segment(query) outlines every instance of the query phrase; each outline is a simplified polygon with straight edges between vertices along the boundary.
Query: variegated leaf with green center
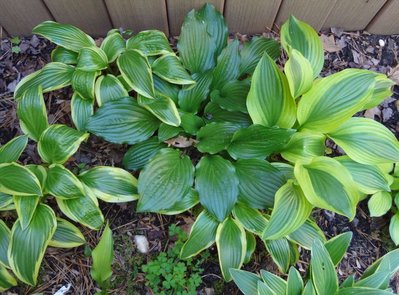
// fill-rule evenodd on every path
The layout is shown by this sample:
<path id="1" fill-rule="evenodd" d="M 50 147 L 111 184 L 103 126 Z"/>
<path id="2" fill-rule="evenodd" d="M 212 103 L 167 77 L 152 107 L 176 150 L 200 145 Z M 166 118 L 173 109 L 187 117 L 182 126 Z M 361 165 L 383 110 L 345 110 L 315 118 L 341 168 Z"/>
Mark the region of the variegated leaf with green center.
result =
<path id="1" fill-rule="evenodd" d="M 209 247 L 215 242 L 217 229 L 220 223 L 209 213 L 204 209 L 198 216 L 191 229 L 190 234 L 188 239 L 183 246 L 180 253 L 180 258 L 185 259 L 189 258 L 196 255 L 205 249 Z"/>
<path id="2" fill-rule="evenodd" d="M 285 238 L 281 238 L 283 239 L 272 240 L 268 240 L 264 241 L 267 250 L 276 264 L 281 273 L 285 273 L 287 272 L 291 262 L 292 257 L 290 246 L 290 242 Z"/>
<path id="3" fill-rule="evenodd" d="M 190 85 L 195 84 L 195 82 L 184 68 L 179 59 L 176 55 L 171 53 L 172 54 L 167 54 L 163 55 L 155 60 L 151 65 L 153 73 L 172 84 L 185 85 Z"/>
<path id="4" fill-rule="evenodd" d="M 234 207 L 232 212 L 235 219 L 248 231 L 260 236 L 266 227 L 268 222 L 265 216 L 258 210 L 241 203 L 237 203 Z"/>
<path id="5" fill-rule="evenodd" d="M 42 166 L 42 165 L 29 164 L 24 167 L 26 168 L 32 172 L 37 178 L 38 179 L 40 184 L 44 191 L 45 191 L 45 183 L 47 176 L 47 167 Z"/>
<path id="6" fill-rule="evenodd" d="M 33 286 L 37 284 L 37 279 L 41 263 L 48 244 L 56 229 L 57 224 L 55 215 L 53 211 L 49 206 L 40 203 L 37 208 L 28 227 L 22 229 L 19 219 L 14 224 L 11 233 L 10 244 L 8 250 L 8 257 L 11 268 L 18 279 L 25 283 Z"/>
<path id="7" fill-rule="evenodd" d="M 220 55 L 218 56 L 216 66 L 213 70 L 212 74 L 213 76 L 212 85 L 212 89 L 221 89 L 227 82 L 237 80 L 239 77 L 240 55 L 239 52 L 239 40 L 234 40 L 226 46 L 222 51 Z"/>
<path id="8" fill-rule="evenodd" d="M 306 222 L 296 230 L 288 235 L 287 238 L 292 241 L 304 248 L 308 250 L 310 250 L 315 239 L 317 239 L 325 243 L 326 239 L 323 232 L 317 224 L 313 221 L 309 219 Z"/>
<path id="9" fill-rule="evenodd" d="M 0 192 L 5 194 L 25 196 L 34 195 L 42 196 L 42 189 L 40 183 L 35 174 L 23 166 L 16 163 L 5 163 L 0 165 Z"/>
<path id="10" fill-rule="evenodd" d="M 234 167 L 231 162 L 218 155 L 203 156 L 197 165 L 195 174 L 196 178 L 195 183 L 195 187 L 199 194 L 200 202 L 219 222 L 223 222 L 225 219 L 231 212 L 237 200 L 238 194 L 238 184 L 239 182 Z"/>
<path id="11" fill-rule="evenodd" d="M 78 61 L 76 68 L 77 70 L 88 71 L 99 71 L 107 68 L 108 66 L 108 60 L 107 56 L 103 50 L 102 49 L 95 46 L 90 46 L 92 47 L 85 47 L 79 50 Z"/>
<path id="12" fill-rule="evenodd" d="M 326 137 L 323 133 L 301 131 L 294 133 L 290 140 L 281 152 L 281 156 L 288 161 L 294 163 L 299 160 L 303 160 L 305 161 L 310 158 L 318 156 L 324 156 L 326 147 L 325 145 Z"/>
<path id="13" fill-rule="evenodd" d="M 324 244 L 335 267 L 336 266 L 340 263 L 340 262 L 346 253 L 351 241 L 353 236 L 352 232 L 346 232 L 332 238 L 326 242 Z"/>
<path id="14" fill-rule="evenodd" d="M 52 21 L 46 21 L 33 28 L 32 32 L 39 35 L 44 37 L 54 43 L 69 50 L 77 52 L 83 47 L 94 46 L 95 44 L 94 40 L 90 36 L 86 34 L 82 31 L 74 26 L 67 24 L 62 24 Z"/>
<path id="15" fill-rule="evenodd" d="M 283 128 L 291 128 L 294 124 L 296 120 L 296 107 L 295 102 L 291 95 L 286 77 L 273 60 L 265 53 L 259 62 L 253 74 L 250 90 L 247 97 L 247 106 L 249 114 L 254 124 L 259 124 L 268 127 L 277 126 Z"/>
<path id="16" fill-rule="evenodd" d="M 290 180 L 278 190 L 275 197 L 275 201 L 272 213 L 268 223 L 262 234 L 262 240 L 273 240 L 282 238 L 298 229 L 308 218 L 313 208 L 306 198 L 300 187 L 294 184 L 293 180 Z M 286 222 L 287 218 L 289 218 L 289 222 Z"/>
<path id="17" fill-rule="evenodd" d="M 260 272 L 262 280 L 267 283 L 276 295 L 279 294 L 283 295 L 286 294 L 287 284 L 287 282 L 280 277 L 270 272 L 261 269 Z"/>
<path id="18" fill-rule="evenodd" d="M 21 128 L 25 134 L 27 134 L 32 140 L 38 141 L 41 135 L 49 126 L 45 103 L 42 92 L 42 86 L 33 87 L 24 92 L 20 100 L 18 101 L 17 112 Z"/>
<path id="19" fill-rule="evenodd" d="M 129 96 L 127 91 L 124 87 L 122 83 L 116 77 L 111 74 L 106 74 L 108 75 L 103 75 L 99 77 L 96 81 L 95 88 L 95 95 L 97 103 L 100 107 L 105 103 L 110 101 L 117 100 L 121 98 Z"/>
<path id="20" fill-rule="evenodd" d="M 249 263 L 251 261 L 252 257 L 253 254 L 256 248 L 256 240 L 255 235 L 250 232 L 245 231 L 246 237 L 246 241 L 247 243 L 246 252 L 243 264 Z M 242 225 L 241 221 L 240 224 Z"/>
<path id="21" fill-rule="evenodd" d="M 301 275 L 298 271 L 298 270 L 293 267 L 290 267 L 287 280 L 287 295 L 298 295 L 302 294 L 302 291 L 304 287 L 303 281 Z"/>
<path id="22" fill-rule="evenodd" d="M 225 221 L 218 226 L 216 234 L 216 243 L 218 251 L 219 262 L 223 276 L 226 281 L 232 280 L 229 270 L 232 268 L 237 269 L 241 268 L 245 258 L 247 245 L 246 244 L 246 238 L 245 231 L 241 224 L 229 217 Z"/>
<path id="23" fill-rule="evenodd" d="M 13 196 L 11 195 L 0 192 L 0 211 L 6 211 L 15 210 L 15 206 L 13 202 Z"/>
<path id="24" fill-rule="evenodd" d="M 22 230 L 26 229 L 29 225 L 35 213 L 37 207 L 40 201 L 40 197 L 32 195 L 33 196 L 15 196 L 13 197 L 15 206 L 18 216 L 18 220 L 20 221 L 20 225 L 22 229 Z"/>
<path id="25" fill-rule="evenodd" d="M 12 287 L 17 286 L 18 283 L 14 277 L 4 266 L 0 265 L 0 292 L 3 292 L 7 290 Z"/>
<path id="26" fill-rule="evenodd" d="M 156 212 L 160 210 L 166 210 L 173 206 L 176 202 L 180 200 L 186 195 L 193 184 L 194 172 L 194 168 L 190 159 L 188 156 L 183 156 L 180 151 L 168 148 L 159 151 L 144 168 L 141 172 L 139 178 L 138 190 L 140 197 L 137 207 L 137 211 L 147 211 Z"/>
<path id="27" fill-rule="evenodd" d="M 123 202 L 127 202 L 135 200 L 138 198 L 137 185 L 137 179 L 128 172 L 120 168 L 102 166 L 98 166 L 85 171 L 79 175 L 79 179 L 85 186 L 91 190 L 96 197 L 104 201 L 114 203 Z"/>
<path id="28" fill-rule="evenodd" d="M 49 243 L 49 247 L 70 248 L 77 247 L 86 243 L 84 236 L 78 228 L 70 222 L 64 219 L 57 217 L 57 226 L 56 230 Z"/>
<path id="29" fill-rule="evenodd" d="M 119 55 L 125 51 L 126 49 L 126 45 L 125 41 L 119 32 L 120 31 L 113 31 L 113 30 L 108 33 L 106 37 L 101 44 L 101 48 L 104 52 L 108 58 L 108 62 L 111 63 L 115 61 Z"/>
<path id="30" fill-rule="evenodd" d="M 7 253 L 9 246 L 9 244 L 11 232 L 10 230 L 3 220 L 0 219 L 0 266 L 10 268 Z"/>
<path id="31" fill-rule="evenodd" d="M 164 123 L 173 126 L 178 127 L 181 123 L 181 119 L 176 105 L 172 99 L 166 96 L 159 94 L 157 94 L 155 98 L 151 99 L 138 94 L 137 100 L 138 104 L 149 111 L 156 117 Z"/>
<path id="32" fill-rule="evenodd" d="M 295 166 L 295 176 L 308 201 L 314 206 L 333 211 L 346 216 L 351 219 L 354 217 L 357 203 L 359 200 L 359 193 L 348 170 L 336 160 L 326 157 L 315 157 L 309 162 L 297 162 Z"/>
<path id="33" fill-rule="evenodd" d="M 396 83 L 390 79 L 384 74 L 374 73 L 375 75 L 375 84 L 373 94 L 369 101 L 363 106 L 363 109 L 367 110 L 373 108 L 377 106 L 381 103 L 387 98 L 391 96 L 393 92 L 393 87 Z"/>
<path id="34" fill-rule="evenodd" d="M 152 76 L 151 67 L 146 56 L 138 50 L 127 50 L 118 57 L 117 62 L 118 67 L 124 79 L 129 86 L 135 91 L 139 94 L 149 98 L 154 98 L 155 96 L 154 84 Z"/>
<path id="35" fill-rule="evenodd" d="M 328 135 L 335 143 L 341 147 L 350 158 L 359 163 L 373 165 L 384 163 L 393 163 L 399 161 L 399 143 L 394 134 L 387 128 L 381 124 L 371 119 L 354 117 L 348 120 L 337 128 L 331 131 Z"/>
<path id="36" fill-rule="evenodd" d="M 315 81 L 312 88 L 302 96 L 298 104 L 297 118 L 301 128 L 324 133 L 329 132 L 335 129 L 350 118 L 357 112 L 361 110 L 366 102 L 372 97 L 373 91 L 375 84 L 375 77 L 374 73 L 366 70 L 352 69 L 347 69 L 342 71 L 320 79 Z"/>
<path id="37" fill-rule="evenodd" d="M 44 93 L 59 89 L 67 86 L 71 85 L 72 80 L 72 76 L 75 70 L 75 67 L 59 62 L 52 62 L 45 65 L 42 69 L 31 74 L 25 77 L 20 81 L 15 89 L 14 94 L 14 98 L 19 100 L 26 90 L 40 86 L 42 86 L 42 92 Z"/>
<path id="38" fill-rule="evenodd" d="M 0 164 L 14 162 L 16 162 L 19 158 L 22 153 L 25 149 L 28 141 L 28 137 L 24 135 L 20 135 L 7 142 L 7 143 L 1 146 L 0 147 Z"/>
<path id="39" fill-rule="evenodd" d="M 90 100 L 94 100 L 94 96 L 95 82 L 96 78 L 100 75 L 101 71 L 88 71 L 77 69 L 76 69 L 73 74 L 72 79 L 72 88 L 74 89 L 75 93 L 78 93 L 83 99 Z"/>
<path id="40" fill-rule="evenodd" d="M 82 198 L 85 194 L 85 191 L 83 186 L 79 179 L 70 171 L 66 168 L 61 165 L 57 164 L 52 164 L 49 168 L 46 181 L 45 188 L 48 193 L 57 198 L 69 200 L 68 199 Z"/>
<path id="41" fill-rule="evenodd" d="M 72 65 L 77 64 L 78 53 L 67 49 L 63 47 L 59 46 L 57 46 L 51 53 L 51 61 L 54 62 L 58 62 L 66 64 L 70 64 Z"/>
<path id="42" fill-rule="evenodd" d="M 93 115 L 94 111 L 94 100 L 86 99 L 82 98 L 79 94 L 75 92 L 72 97 L 71 102 L 71 114 L 72 120 L 77 130 L 82 131 L 86 131 L 86 125 L 92 115 Z"/>
<path id="43" fill-rule="evenodd" d="M 184 197 L 180 200 L 174 203 L 171 207 L 166 210 L 160 210 L 159 212 L 160 214 L 169 215 L 175 215 L 183 213 L 192 208 L 199 203 L 199 199 L 198 192 L 191 188 Z"/>
<path id="44" fill-rule="evenodd" d="M 282 25 L 280 34 L 281 36 L 281 43 L 284 48 L 287 52 L 290 58 L 294 49 L 300 52 L 309 62 L 313 70 L 312 75 L 314 78 L 318 76 L 323 66 L 324 60 L 324 55 L 323 46 L 321 41 L 316 31 L 309 25 L 299 20 L 293 16 L 289 16 L 291 17 Z"/>
<path id="45" fill-rule="evenodd" d="M 54 124 L 49 126 L 42 134 L 39 140 L 38 145 L 38 152 L 43 161 L 50 163 L 55 163 L 62 164 L 68 160 L 78 149 L 81 143 L 88 138 L 89 134 L 87 133 L 76 130 L 65 125 L 58 124 Z"/>
<path id="46" fill-rule="evenodd" d="M 259 276 L 253 273 L 246 271 L 232 268 L 229 272 L 232 278 L 237 286 L 241 291 L 244 295 L 249 295 L 258 294 L 258 282 L 260 282 L 261 281 Z"/>
<path id="47" fill-rule="evenodd" d="M 130 50 L 135 49 L 139 50 L 148 56 L 168 54 L 169 53 L 173 53 L 173 51 L 169 44 L 168 40 L 163 32 L 156 30 L 146 30 L 140 32 L 136 35 L 127 40 L 126 48 Z"/>

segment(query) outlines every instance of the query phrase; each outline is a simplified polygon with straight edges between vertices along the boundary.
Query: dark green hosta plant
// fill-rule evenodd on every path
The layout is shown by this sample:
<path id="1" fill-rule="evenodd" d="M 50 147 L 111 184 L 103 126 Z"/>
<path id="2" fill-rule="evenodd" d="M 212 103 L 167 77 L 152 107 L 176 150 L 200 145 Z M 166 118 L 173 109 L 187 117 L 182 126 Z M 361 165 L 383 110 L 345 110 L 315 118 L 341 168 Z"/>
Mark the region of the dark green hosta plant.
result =
<path id="1" fill-rule="evenodd" d="M 235 269 L 229 269 L 233 279 L 244 295 L 251 295 L 255 294 L 264 295 L 282 295 L 291 294 L 314 295 L 348 295 L 353 294 L 376 295 L 382 295 L 395 294 L 389 287 L 390 278 L 399 270 L 399 249 L 395 250 L 388 253 L 379 259 L 366 270 L 358 281 L 355 279 L 355 275 L 350 275 L 340 286 L 335 268 L 339 263 L 344 255 L 350 242 L 352 233 L 344 233 L 330 240 L 324 244 L 318 240 L 314 240 L 311 250 L 311 257 L 309 269 L 304 282 L 299 271 L 292 267 L 289 269 L 287 281 L 267 271 L 261 270 L 260 276 L 246 271 Z"/>

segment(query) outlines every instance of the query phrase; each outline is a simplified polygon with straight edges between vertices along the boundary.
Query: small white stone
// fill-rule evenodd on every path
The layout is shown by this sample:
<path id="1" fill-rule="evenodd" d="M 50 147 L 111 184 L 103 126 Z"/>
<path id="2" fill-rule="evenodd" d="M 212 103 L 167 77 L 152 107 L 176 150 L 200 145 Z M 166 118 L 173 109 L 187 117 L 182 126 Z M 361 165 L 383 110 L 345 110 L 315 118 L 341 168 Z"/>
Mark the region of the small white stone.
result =
<path id="1" fill-rule="evenodd" d="M 53 294 L 56 295 L 63 295 L 67 293 L 70 289 L 72 285 L 71 284 L 67 284 L 69 285 L 63 286 L 55 293 Z"/>
<path id="2" fill-rule="evenodd" d="M 143 254 L 147 254 L 149 251 L 149 243 L 146 237 L 142 235 L 135 235 L 134 238 L 134 240 L 136 244 L 138 251 Z"/>
<path id="3" fill-rule="evenodd" d="M 379 39 L 379 45 L 382 47 L 386 46 L 385 45 L 385 41 L 383 39 Z"/>

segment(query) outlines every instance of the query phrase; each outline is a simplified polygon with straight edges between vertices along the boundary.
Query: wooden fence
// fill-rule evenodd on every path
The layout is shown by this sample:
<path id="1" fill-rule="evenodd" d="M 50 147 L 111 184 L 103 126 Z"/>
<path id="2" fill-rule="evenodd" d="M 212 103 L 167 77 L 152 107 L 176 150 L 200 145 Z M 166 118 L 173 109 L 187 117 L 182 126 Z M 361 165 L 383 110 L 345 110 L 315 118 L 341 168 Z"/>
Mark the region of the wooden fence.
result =
<path id="1" fill-rule="evenodd" d="M 304 20 L 317 29 L 325 27 L 339 27 L 351 31 L 365 29 L 371 33 L 382 34 L 399 34 L 399 0 L 0 0 L 0 25 L 2 29 L 2 36 L 29 35 L 33 27 L 44 20 L 55 20 L 59 22 L 73 24 L 93 35 L 100 36 L 105 34 L 109 29 L 122 27 L 137 31 L 154 28 L 164 31 L 167 35 L 179 35 L 180 27 L 186 13 L 193 8 L 199 8 L 206 2 L 212 3 L 223 13 L 231 31 L 250 34 L 264 32 L 277 27 L 292 14 L 299 18 Z"/>

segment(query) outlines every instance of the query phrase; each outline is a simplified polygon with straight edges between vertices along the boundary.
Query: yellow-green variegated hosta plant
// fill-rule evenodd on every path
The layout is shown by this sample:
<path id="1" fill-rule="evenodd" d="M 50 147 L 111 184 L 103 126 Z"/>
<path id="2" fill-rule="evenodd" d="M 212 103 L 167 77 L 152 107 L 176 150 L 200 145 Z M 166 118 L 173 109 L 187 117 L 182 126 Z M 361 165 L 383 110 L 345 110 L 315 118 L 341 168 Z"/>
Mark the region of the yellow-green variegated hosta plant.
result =
<path id="1" fill-rule="evenodd" d="M 4 291 L 18 283 L 10 271 L 15 275 L 18 280 L 30 285 L 36 285 L 40 266 L 47 247 L 55 247 L 68 248 L 80 246 L 85 243 L 85 239 L 77 226 L 62 217 L 64 215 L 73 221 L 96 231 L 103 225 L 104 219 L 99 207 L 98 199 L 108 202 L 127 202 L 137 199 L 137 180 L 128 172 L 119 168 L 100 166 L 89 169 L 76 175 L 62 165 L 77 151 L 81 142 L 87 138 L 88 134 L 63 125 L 47 125 L 47 117 L 37 118 L 25 116 L 21 124 L 23 130 L 29 130 L 28 135 L 18 136 L 0 148 L 0 211 L 17 211 L 12 215 L 17 219 L 12 223 L 8 220 L 0 219 L 0 290 Z M 43 161 L 43 165 L 22 165 L 16 162 L 27 145 L 28 136 L 37 141 L 39 155 Z M 19 112 L 23 111 L 25 106 L 34 101 L 43 103 L 43 98 L 38 88 L 26 90 L 19 102 Z M 51 207 L 54 199 L 60 211 L 54 211 Z M 41 118 L 45 124 L 39 129 Z"/>

